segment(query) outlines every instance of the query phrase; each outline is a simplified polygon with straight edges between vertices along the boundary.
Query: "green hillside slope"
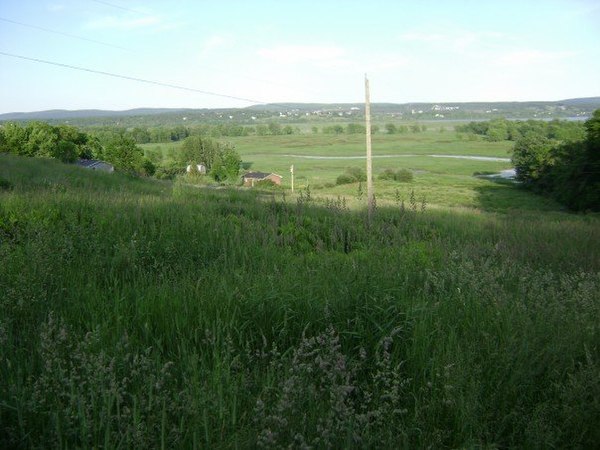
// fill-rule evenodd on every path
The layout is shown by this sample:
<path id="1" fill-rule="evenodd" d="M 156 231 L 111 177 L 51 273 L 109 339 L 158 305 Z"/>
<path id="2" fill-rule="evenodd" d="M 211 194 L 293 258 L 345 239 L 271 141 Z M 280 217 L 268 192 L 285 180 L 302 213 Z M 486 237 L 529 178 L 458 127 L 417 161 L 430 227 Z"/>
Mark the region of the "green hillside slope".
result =
<path id="1" fill-rule="evenodd" d="M 475 211 L 458 213 L 407 208 L 379 208 L 370 227 L 361 211 L 348 211 L 343 201 L 316 202 L 312 197 L 284 198 L 282 194 L 208 189 L 94 172 L 41 159 L 25 159 L 0 154 L 0 448 L 289 448 L 594 447 L 600 440 L 600 321 L 600 230 L 598 218 L 543 212 L 499 215 Z"/>

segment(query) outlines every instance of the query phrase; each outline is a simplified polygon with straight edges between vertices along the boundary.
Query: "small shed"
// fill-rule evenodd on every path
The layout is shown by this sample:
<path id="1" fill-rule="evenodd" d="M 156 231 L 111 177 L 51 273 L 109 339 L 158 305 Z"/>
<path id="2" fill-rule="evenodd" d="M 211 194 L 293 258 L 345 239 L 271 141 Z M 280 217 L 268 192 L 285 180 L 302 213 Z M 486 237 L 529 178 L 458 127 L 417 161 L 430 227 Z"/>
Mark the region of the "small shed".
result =
<path id="1" fill-rule="evenodd" d="M 200 174 L 206 174 L 207 170 L 206 171 L 206 166 L 203 164 L 198 164 L 194 165 L 189 165 L 186 167 L 186 171 L 187 173 L 191 173 L 192 171 L 196 172 Z"/>
<path id="2" fill-rule="evenodd" d="M 254 186 L 257 182 L 264 181 L 270 181 L 277 185 L 281 185 L 282 176 L 274 173 L 254 172 L 249 172 L 242 176 L 244 186 L 250 187 Z"/>
<path id="3" fill-rule="evenodd" d="M 114 172 L 114 166 L 106 162 L 98 160 L 86 159 L 79 159 L 76 163 L 78 166 L 93 170 L 98 170 L 107 172 L 111 173 Z"/>

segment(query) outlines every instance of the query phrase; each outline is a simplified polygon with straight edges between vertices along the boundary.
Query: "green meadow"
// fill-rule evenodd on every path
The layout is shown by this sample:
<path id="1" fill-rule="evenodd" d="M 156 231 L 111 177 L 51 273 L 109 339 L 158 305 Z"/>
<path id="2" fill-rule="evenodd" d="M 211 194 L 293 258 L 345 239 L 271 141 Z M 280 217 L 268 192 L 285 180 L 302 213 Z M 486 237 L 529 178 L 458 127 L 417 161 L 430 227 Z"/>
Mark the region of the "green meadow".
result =
<path id="1" fill-rule="evenodd" d="M 511 161 L 472 160 L 439 156 L 477 156 L 510 159 L 513 142 L 490 142 L 474 137 L 458 136 L 447 124 L 443 127 L 430 125 L 427 132 L 391 135 L 377 132 L 373 137 L 373 167 L 375 178 L 386 169 L 406 169 L 411 171 L 414 177 L 412 182 L 403 183 L 375 180 L 376 198 L 382 204 L 392 205 L 398 202 L 398 198 L 407 202 L 413 192 L 419 202 L 425 201 L 430 208 L 464 208 L 505 212 L 512 209 L 541 210 L 549 211 L 560 209 L 557 204 L 546 198 L 534 196 L 515 187 L 512 183 L 478 177 L 474 174 L 494 174 L 512 167 Z M 358 197 L 359 183 L 336 186 L 336 178 L 351 167 L 365 168 L 365 135 L 326 135 L 321 133 L 284 136 L 251 136 L 219 139 L 233 145 L 240 155 L 245 169 L 266 172 L 273 172 L 283 176 L 282 185 L 287 189 L 291 188 L 290 166 L 294 164 L 295 178 L 295 188 L 302 190 L 308 187 L 315 196 L 332 198 L 343 197 L 356 208 L 363 203 L 354 201 Z M 176 152 L 181 143 L 143 145 L 146 153 L 159 152 L 167 162 L 170 152 Z"/>
<path id="2" fill-rule="evenodd" d="M 302 135 L 231 138 L 247 168 L 284 175 L 284 189 L 245 189 L 234 186 L 199 186 L 185 176 L 165 181 L 94 172 L 53 161 L 0 154 L 0 448 L 594 448 L 600 441 L 600 224 L 598 216 L 572 214 L 514 184 L 473 176 L 511 168 L 510 162 L 436 158 L 427 155 L 471 155 L 506 158 L 511 144 L 460 139 L 451 131 L 431 130 L 418 135 L 374 135 L 374 155 L 405 155 L 374 159 L 375 175 L 388 168 L 411 170 L 412 182 L 376 181 L 377 210 L 369 223 L 357 184 L 335 185 L 336 178 L 349 167 L 365 166 L 361 159 L 306 159 L 299 156 L 360 157 L 364 149 L 363 136 Z M 166 160 L 178 145 L 146 144 L 145 153 L 161 152 Z M 289 165 L 296 168 L 296 193 L 289 191 Z"/>

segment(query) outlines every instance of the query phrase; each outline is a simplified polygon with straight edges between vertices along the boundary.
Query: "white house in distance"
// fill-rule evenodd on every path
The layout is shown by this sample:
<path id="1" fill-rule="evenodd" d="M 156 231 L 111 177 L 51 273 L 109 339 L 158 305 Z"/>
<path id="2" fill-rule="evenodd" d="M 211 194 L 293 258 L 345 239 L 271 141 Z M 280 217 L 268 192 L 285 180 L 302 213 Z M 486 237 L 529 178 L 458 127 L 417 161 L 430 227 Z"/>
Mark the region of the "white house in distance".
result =
<path id="1" fill-rule="evenodd" d="M 200 174 L 206 174 L 206 166 L 203 164 L 198 164 L 194 165 L 189 165 L 186 167 L 186 171 L 187 173 L 191 173 L 192 171 L 196 172 Z"/>

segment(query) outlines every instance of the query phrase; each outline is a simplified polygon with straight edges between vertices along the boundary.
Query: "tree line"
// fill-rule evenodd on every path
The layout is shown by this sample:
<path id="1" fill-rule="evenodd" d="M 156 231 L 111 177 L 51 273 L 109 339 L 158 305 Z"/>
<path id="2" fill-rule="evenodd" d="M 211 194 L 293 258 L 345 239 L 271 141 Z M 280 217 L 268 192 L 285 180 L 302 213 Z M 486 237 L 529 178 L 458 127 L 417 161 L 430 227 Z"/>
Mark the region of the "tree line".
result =
<path id="1" fill-rule="evenodd" d="M 574 132 L 576 128 L 571 125 L 567 126 L 559 134 L 525 133 L 516 140 L 512 158 L 516 168 L 517 178 L 526 186 L 539 193 L 552 197 L 572 210 L 581 211 L 589 210 L 600 211 L 600 110 L 596 110 L 591 118 L 581 126 L 582 133 Z M 547 125 L 547 130 L 551 129 L 552 121 Z M 571 124 L 568 122 L 561 125 Z"/>
<path id="2" fill-rule="evenodd" d="M 228 137 L 262 136 L 274 136 L 302 134 L 302 130 L 298 127 L 290 125 L 282 125 L 276 122 L 270 122 L 266 124 L 259 124 L 251 126 L 233 123 L 219 124 L 205 124 L 189 126 L 180 125 L 176 126 L 146 127 L 136 127 L 130 128 L 110 126 L 98 126 L 89 128 L 89 133 L 98 138 L 100 142 L 108 142 L 116 135 L 123 135 L 131 137 L 137 144 L 158 143 L 166 143 L 182 141 L 191 136 L 200 136 L 213 138 Z M 320 133 L 329 135 L 352 134 L 365 134 L 366 128 L 363 123 L 350 123 L 346 124 L 334 124 L 321 127 L 313 126 L 311 130 L 312 134 Z M 418 133 L 427 130 L 426 125 L 415 123 L 407 125 L 398 125 L 391 123 L 385 123 L 384 128 L 386 134 Z M 380 126 L 373 124 L 370 129 L 373 134 L 380 132 Z"/>
<path id="3" fill-rule="evenodd" d="M 191 136 L 200 136 L 213 138 L 228 137 L 240 137 L 253 135 L 262 136 L 288 135 L 301 133 L 299 129 L 290 125 L 283 126 L 275 121 L 267 124 L 258 124 L 255 126 L 250 126 L 233 123 L 229 124 L 205 124 L 190 126 L 185 126 L 181 125 L 175 126 L 147 127 L 136 127 L 130 128 L 110 126 L 103 126 L 93 127 L 89 129 L 90 134 L 96 136 L 101 142 L 105 142 L 111 139 L 116 134 L 120 134 L 130 136 L 137 144 L 156 143 L 165 143 L 182 141 Z"/>
<path id="4" fill-rule="evenodd" d="M 218 143 L 205 136 L 186 136 L 180 151 L 175 154 L 174 161 L 167 167 L 161 167 L 160 161 L 153 160 L 144 156 L 144 152 L 132 134 L 120 129 L 108 130 L 104 133 L 96 134 L 83 132 L 72 126 L 66 125 L 53 126 L 43 122 L 30 122 L 25 125 L 9 122 L 0 126 L 0 152 L 10 153 L 21 156 L 54 158 L 66 163 L 72 163 L 80 159 L 96 159 L 105 161 L 111 164 L 118 170 L 137 175 L 152 176 L 158 173 L 165 179 L 185 171 L 188 165 L 204 164 L 209 174 L 217 181 L 236 180 L 238 175 L 241 162 L 239 155 L 231 146 Z"/>
<path id="5" fill-rule="evenodd" d="M 110 163 L 122 171 L 143 175 L 152 175 L 155 169 L 152 163 L 143 156 L 143 151 L 130 136 L 118 133 L 111 134 L 111 138 L 103 142 L 96 136 L 83 132 L 72 126 L 66 125 L 53 126 L 43 122 L 30 122 L 23 126 L 17 123 L 8 122 L 0 127 L 0 151 L 28 157 L 43 157 L 54 158 L 66 163 L 72 163 L 79 159 L 99 159 Z"/>
<path id="6" fill-rule="evenodd" d="M 488 121 L 472 122 L 462 125 L 455 126 L 455 131 L 459 133 L 467 133 L 482 136 L 489 141 L 503 141 L 505 140 L 516 141 L 526 136 L 534 135 L 541 136 L 551 139 L 563 141 L 570 141 L 583 139 L 585 135 L 585 128 L 581 122 L 560 120 L 556 119 L 551 121 L 532 120 L 522 121 L 514 121 L 503 118 Z"/>

